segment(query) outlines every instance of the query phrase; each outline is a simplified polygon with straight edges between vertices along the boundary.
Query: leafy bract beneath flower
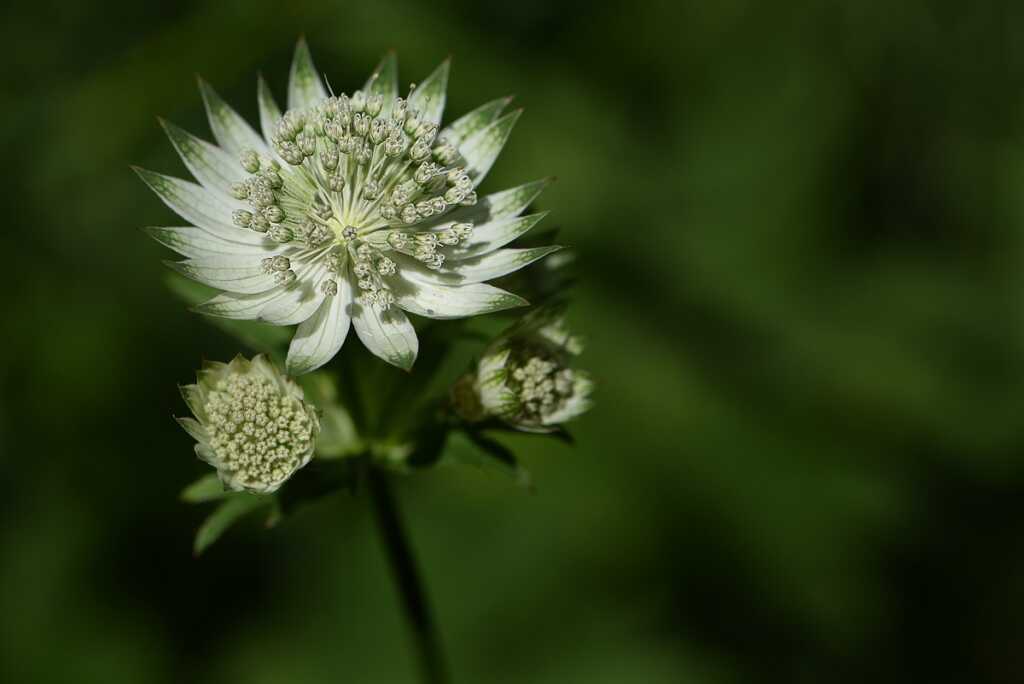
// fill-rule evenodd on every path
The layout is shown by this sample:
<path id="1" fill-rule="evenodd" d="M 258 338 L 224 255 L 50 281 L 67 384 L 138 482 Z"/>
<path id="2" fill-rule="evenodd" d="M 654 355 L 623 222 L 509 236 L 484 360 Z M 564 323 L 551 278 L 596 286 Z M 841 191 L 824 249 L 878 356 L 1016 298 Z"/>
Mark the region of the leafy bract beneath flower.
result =
<path id="1" fill-rule="evenodd" d="M 539 221 L 540 216 L 519 216 L 547 184 L 541 180 L 480 198 L 476 189 L 494 163 L 521 112 L 505 113 L 508 97 L 489 102 L 442 128 L 449 65 L 446 60 L 404 98 L 398 95 L 397 62 L 392 54 L 385 58 L 362 88 L 349 95 L 329 95 L 316 71 L 305 42 L 299 42 L 292 65 L 286 111 L 282 114 L 264 81 L 259 80 L 260 135 L 204 82 L 199 84 L 217 146 L 164 122 L 168 137 L 199 184 L 139 169 L 144 181 L 191 226 L 150 228 L 151 236 L 187 258 L 169 265 L 187 276 L 223 291 L 198 309 L 206 314 L 239 319 L 257 319 L 279 325 L 298 325 L 286 359 L 290 374 L 304 373 L 323 365 L 339 351 L 351 327 L 371 352 L 396 366 L 409 370 L 416 358 L 419 341 L 405 312 L 432 318 L 466 317 L 526 304 L 522 298 L 487 284 L 559 249 L 555 246 L 521 249 L 505 247 Z"/>
<path id="2" fill-rule="evenodd" d="M 533 311 L 495 341 L 483 355 L 474 371 L 460 379 L 453 388 L 452 399 L 457 412 L 466 420 L 474 422 L 493 416 L 521 430 L 547 432 L 587 411 L 591 404 L 592 381 L 587 373 L 572 366 L 573 358 L 582 352 L 582 340 L 570 334 L 557 310 L 552 307 Z"/>
<path id="3" fill-rule="evenodd" d="M 257 493 L 274 492 L 296 471 L 311 460 L 320 427 L 316 409 L 305 401 L 302 390 L 260 354 L 249 361 L 239 355 L 229 363 L 207 362 L 197 376 L 197 383 L 182 387 L 182 395 L 196 418 L 178 418 L 179 423 L 197 440 L 195 449 L 199 458 L 216 468 L 219 478 L 227 489 Z"/>

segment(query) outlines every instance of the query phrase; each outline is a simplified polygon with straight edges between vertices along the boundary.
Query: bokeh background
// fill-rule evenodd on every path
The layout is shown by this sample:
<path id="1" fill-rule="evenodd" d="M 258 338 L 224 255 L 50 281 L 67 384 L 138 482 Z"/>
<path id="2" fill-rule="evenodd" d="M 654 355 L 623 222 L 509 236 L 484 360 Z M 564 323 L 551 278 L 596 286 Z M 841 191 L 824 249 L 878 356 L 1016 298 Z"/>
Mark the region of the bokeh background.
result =
<path id="1" fill-rule="evenodd" d="M 571 322 L 590 340 L 585 360 L 600 382 L 597 408 L 573 427 L 577 445 L 503 436 L 533 473 L 533 493 L 488 470 L 443 468 L 402 481 L 398 489 L 457 682 L 1024 682 L 1024 56 L 1024 5 L 1008 2 L 601 2 L 251 2 L 100 3 L 40 1 L 6 4 L 0 25 L 4 49 L 0 234 L 3 293 L 0 540 L 0 677 L 6 682 L 410 682 L 413 664 L 396 597 L 364 498 L 338 495 L 311 506 L 269 533 L 251 525 L 233 531 L 200 559 L 191 558 L 191 535 L 205 513 L 176 499 L 181 488 L 204 471 L 171 415 L 185 411 L 174 385 L 189 381 L 201 358 L 227 359 L 239 345 L 183 306 L 165 287 L 164 250 L 137 229 L 177 221 L 129 170 L 130 163 L 185 175 L 154 117 L 161 115 L 209 139 L 194 74 L 200 73 L 253 122 L 258 70 L 282 99 L 294 40 L 305 33 L 318 65 L 338 90 L 358 87 L 386 49 L 398 50 L 403 81 L 419 80 L 449 53 L 454 56 L 448 115 L 511 92 L 526 112 L 483 189 L 492 191 L 551 174 L 559 179 L 537 202 L 579 256 Z"/>

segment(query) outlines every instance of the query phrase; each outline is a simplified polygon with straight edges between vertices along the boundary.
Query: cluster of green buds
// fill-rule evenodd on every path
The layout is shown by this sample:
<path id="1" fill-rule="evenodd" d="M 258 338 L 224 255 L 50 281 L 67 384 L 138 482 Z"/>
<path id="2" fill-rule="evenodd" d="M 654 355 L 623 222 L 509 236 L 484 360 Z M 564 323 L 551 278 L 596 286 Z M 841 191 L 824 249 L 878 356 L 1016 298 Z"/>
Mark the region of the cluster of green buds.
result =
<path id="1" fill-rule="evenodd" d="M 547 432 L 589 410 L 593 382 L 586 372 L 573 367 L 574 358 L 582 352 L 582 341 L 569 333 L 559 312 L 554 309 L 539 309 L 527 316 L 504 334 L 489 347 L 472 371 L 459 378 L 452 391 L 452 404 L 458 416 L 471 423 L 495 417 L 520 430 L 536 432 Z"/>

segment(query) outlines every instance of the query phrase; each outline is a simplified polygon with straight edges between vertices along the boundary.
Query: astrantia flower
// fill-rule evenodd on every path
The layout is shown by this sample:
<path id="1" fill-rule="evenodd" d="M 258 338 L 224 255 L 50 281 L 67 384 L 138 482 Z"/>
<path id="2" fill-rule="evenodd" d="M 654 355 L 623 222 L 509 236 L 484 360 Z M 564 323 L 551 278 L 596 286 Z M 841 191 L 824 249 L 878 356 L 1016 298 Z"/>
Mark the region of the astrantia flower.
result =
<path id="1" fill-rule="evenodd" d="M 308 463 L 314 452 L 314 444 L 321 427 L 314 407 L 304 401 L 303 391 L 260 354 L 250 362 L 239 355 L 229 363 L 208 362 L 197 375 L 197 384 L 182 387 L 182 394 L 196 418 L 178 418 L 179 423 L 198 441 L 195 448 L 198 457 L 215 468 L 226 488 L 268 494 L 279 488 L 294 472 Z"/>
<path id="2" fill-rule="evenodd" d="M 472 373 L 463 376 L 453 389 L 453 404 L 462 417 L 472 422 L 494 416 L 520 429 L 530 431 L 548 431 L 588 410 L 591 404 L 592 381 L 586 372 L 572 367 L 572 361 L 582 350 L 582 341 L 568 332 L 562 319 L 554 309 L 537 310 L 523 319 L 488 348 Z"/>
<path id="3" fill-rule="evenodd" d="M 524 299 L 483 282 L 509 273 L 558 249 L 554 246 L 529 249 L 501 249 L 536 224 L 544 215 L 518 216 L 546 185 L 540 180 L 478 199 L 476 188 L 494 163 L 520 112 L 502 113 L 510 99 L 495 99 L 441 129 L 449 66 L 446 61 L 404 98 L 399 97 L 395 57 L 387 56 L 360 91 L 330 97 L 314 67 L 305 42 L 298 43 L 288 87 L 288 110 L 282 115 L 262 78 L 258 90 L 261 137 L 204 82 L 199 82 L 217 147 L 165 122 L 166 132 L 199 185 L 141 169 L 138 173 L 165 202 L 193 226 L 148 229 L 155 238 L 188 258 L 170 265 L 184 275 L 224 291 L 198 308 L 206 314 L 298 326 L 286 359 L 290 374 L 304 373 L 323 365 L 340 350 L 351 324 L 369 351 L 395 365 L 409 370 L 417 354 L 418 340 L 405 312 L 433 318 L 458 318 L 524 305 Z"/>

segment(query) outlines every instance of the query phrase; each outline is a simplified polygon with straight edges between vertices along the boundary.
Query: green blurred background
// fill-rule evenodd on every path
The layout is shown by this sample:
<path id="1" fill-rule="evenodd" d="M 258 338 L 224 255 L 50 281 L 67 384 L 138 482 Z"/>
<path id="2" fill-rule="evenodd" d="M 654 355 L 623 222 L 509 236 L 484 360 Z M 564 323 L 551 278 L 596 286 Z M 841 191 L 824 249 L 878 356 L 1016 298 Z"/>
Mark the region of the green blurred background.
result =
<path id="1" fill-rule="evenodd" d="M 3 344 L 0 443 L 4 489 L 0 530 L 0 677 L 6 682 L 409 682 L 414 666 L 392 585 L 364 498 L 339 495 L 310 506 L 273 531 L 235 529 L 198 561 L 190 556 L 191 537 L 204 512 L 178 502 L 178 490 L 204 471 L 172 416 L 185 410 L 174 385 L 190 380 L 201 358 L 227 359 L 239 346 L 182 305 L 165 287 L 164 250 L 137 229 L 177 221 L 128 169 L 130 164 L 186 175 L 154 118 L 159 114 L 209 139 L 194 74 L 200 73 L 254 122 L 256 73 L 262 70 L 282 100 L 295 38 L 306 34 L 318 66 L 339 91 L 358 87 L 386 49 L 398 50 L 403 82 L 419 80 L 447 55 L 454 55 L 448 117 L 510 92 L 527 111 L 483 189 L 491 192 L 550 174 L 560 179 L 537 202 L 579 256 L 571 322 L 590 340 L 585 361 L 599 379 L 598 407 L 574 426 L 575 448 L 546 440 L 506 438 L 534 474 L 533 494 L 486 470 L 444 467 L 400 482 L 399 491 L 457 682 L 1024 682 L 1024 345 L 1024 5 L 1008 2 L 605 2 L 275 2 L 78 3 L 41 0 L 0 9 L 3 46 L 2 205 Z"/>

